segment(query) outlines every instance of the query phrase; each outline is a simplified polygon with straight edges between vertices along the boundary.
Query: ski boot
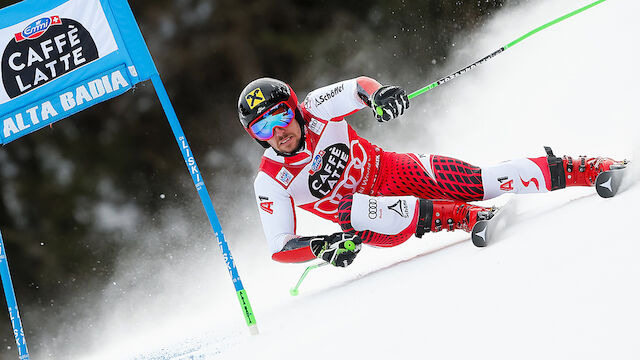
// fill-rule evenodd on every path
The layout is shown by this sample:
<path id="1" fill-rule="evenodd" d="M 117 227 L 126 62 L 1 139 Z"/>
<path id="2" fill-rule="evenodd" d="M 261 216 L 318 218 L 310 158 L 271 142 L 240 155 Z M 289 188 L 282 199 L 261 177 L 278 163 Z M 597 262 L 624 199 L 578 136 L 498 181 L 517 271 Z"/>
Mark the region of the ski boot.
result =
<path id="1" fill-rule="evenodd" d="M 427 232 L 437 232 L 445 229 L 448 231 L 463 230 L 469 233 L 478 220 L 489 220 L 495 212 L 495 208 L 487 208 L 458 201 L 448 200 L 432 200 L 420 199 L 419 206 L 419 217 L 416 232 L 416 237 L 421 237 Z"/>
<path id="2" fill-rule="evenodd" d="M 551 177 L 551 191 L 556 190 L 571 186 L 595 186 L 598 175 L 606 171 L 624 169 L 628 163 L 628 160 L 618 161 L 603 157 L 598 157 L 588 158 L 585 156 L 580 156 L 574 160 L 571 156 L 556 157 L 550 147 L 545 146 Z"/>

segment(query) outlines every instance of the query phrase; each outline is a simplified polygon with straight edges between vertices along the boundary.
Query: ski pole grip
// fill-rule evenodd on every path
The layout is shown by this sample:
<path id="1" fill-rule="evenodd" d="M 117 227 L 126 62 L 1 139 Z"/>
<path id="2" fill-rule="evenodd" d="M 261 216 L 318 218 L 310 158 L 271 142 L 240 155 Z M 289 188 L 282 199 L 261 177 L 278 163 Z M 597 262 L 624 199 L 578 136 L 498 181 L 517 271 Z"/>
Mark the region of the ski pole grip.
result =
<path id="1" fill-rule="evenodd" d="M 344 243 L 344 245 L 345 249 L 349 251 L 354 251 L 356 247 L 355 243 L 353 241 L 349 240 Z"/>

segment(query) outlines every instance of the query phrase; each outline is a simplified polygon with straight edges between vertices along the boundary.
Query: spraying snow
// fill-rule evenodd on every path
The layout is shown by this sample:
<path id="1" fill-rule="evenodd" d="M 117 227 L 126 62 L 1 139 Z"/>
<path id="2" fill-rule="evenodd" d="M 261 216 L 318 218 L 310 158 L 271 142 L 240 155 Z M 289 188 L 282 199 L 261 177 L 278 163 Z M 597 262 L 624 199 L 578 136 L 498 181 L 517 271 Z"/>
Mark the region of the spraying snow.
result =
<path id="1" fill-rule="evenodd" d="M 438 233 L 389 249 L 365 248 L 351 266 L 345 269 L 325 267 L 312 271 L 300 288 L 300 295 L 292 298 L 288 291 L 308 264 L 284 265 L 271 261 L 259 226 L 226 237 L 252 239 L 231 245 L 262 334 L 250 337 L 227 274 L 213 240 L 208 248 L 186 249 L 179 262 L 166 260 L 155 263 L 156 275 L 145 288 L 127 288 L 127 296 L 115 296 L 135 273 L 135 261 L 123 261 L 112 288 L 102 290 L 100 301 L 89 305 L 95 317 L 59 328 L 54 351 L 75 359 L 194 359 L 298 358 L 325 359 L 331 357 L 379 359 L 393 357 L 532 359 L 542 358 L 631 359 L 640 356 L 637 344 L 640 294 L 634 285 L 640 275 L 639 246 L 634 229 L 640 192 L 637 173 L 631 188 L 614 199 L 600 199 L 593 189 L 573 189 L 518 198 L 518 217 L 497 243 L 483 249 L 474 248 L 466 233 Z M 639 2 L 611 0 L 540 33 L 450 83 L 413 100 L 411 109 L 399 122 L 384 124 L 384 136 L 380 127 L 360 133 L 388 150 L 433 153 L 453 156 L 482 166 L 513 158 L 544 155 L 542 145 L 551 145 L 556 154 L 595 155 L 637 159 L 640 152 L 640 127 L 636 102 L 640 98 L 637 42 Z M 499 13 L 481 32 L 456 40 L 456 51 L 442 70 L 441 77 L 475 61 L 535 27 L 586 4 L 582 0 L 538 2 Z M 339 227 L 298 210 L 298 227 L 304 235 L 337 232 Z M 190 226 L 177 222 L 178 235 Z M 250 186 L 252 179 L 242 179 L 243 186 Z M 504 197 L 487 203 L 501 205 Z M 78 353 L 80 340 L 86 353 Z M 33 358 L 48 358 L 46 352 Z"/>

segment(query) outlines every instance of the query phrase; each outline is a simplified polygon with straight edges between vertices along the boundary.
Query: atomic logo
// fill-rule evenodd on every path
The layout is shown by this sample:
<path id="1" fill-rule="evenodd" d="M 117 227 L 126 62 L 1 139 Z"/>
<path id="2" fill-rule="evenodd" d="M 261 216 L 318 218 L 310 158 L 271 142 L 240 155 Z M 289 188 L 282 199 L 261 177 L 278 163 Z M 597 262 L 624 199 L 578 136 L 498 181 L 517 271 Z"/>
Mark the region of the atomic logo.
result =
<path id="1" fill-rule="evenodd" d="M 51 25 L 61 25 L 62 22 L 59 16 L 52 16 L 50 17 L 42 18 L 35 21 L 30 24 L 20 33 L 15 34 L 15 38 L 16 42 L 20 42 L 26 40 L 30 40 L 37 39 L 47 31 Z"/>
<path id="2" fill-rule="evenodd" d="M 388 209 L 393 211 L 399 215 L 404 218 L 408 218 L 409 217 L 408 210 L 406 203 L 406 201 L 400 200 L 399 199 L 396 203 L 390 206 L 387 206 Z"/>
<path id="3" fill-rule="evenodd" d="M 606 181 L 606 182 L 599 185 L 601 187 L 603 187 L 607 189 L 611 192 L 613 192 L 613 190 L 611 184 L 612 178 L 611 178 Z"/>

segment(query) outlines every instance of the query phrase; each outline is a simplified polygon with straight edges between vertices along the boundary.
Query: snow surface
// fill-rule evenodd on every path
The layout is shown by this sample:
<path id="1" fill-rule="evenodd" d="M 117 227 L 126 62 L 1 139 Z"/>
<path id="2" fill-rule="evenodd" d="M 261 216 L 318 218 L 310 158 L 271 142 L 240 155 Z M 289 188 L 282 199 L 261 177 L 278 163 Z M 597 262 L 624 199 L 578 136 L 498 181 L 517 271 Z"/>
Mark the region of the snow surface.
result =
<path id="1" fill-rule="evenodd" d="M 190 263 L 158 270 L 163 296 L 143 298 L 148 289 L 138 289 L 119 303 L 85 305 L 102 315 L 89 329 L 78 330 L 84 319 L 57 329 L 56 338 L 70 340 L 33 357 L 79 359 L 325 359 L 329 358 L 538 359 L 640 359 L 640 292 L 638 288 L 640 244 L 636 227 L 640 189 L 637 170 L 629 189 L 614 199 L 600 199 L 591 188 L 574 188 L 547 194 L 518 196 L 516 219 L 496 243 L 482 249 L 473 246 L 465 233 L 438 233 L 389 249 L 364 248 L 352 266 L 345 269 L 325 267 L 311 271 L 295 298 L 288 294 L 307 264 L 284 265 L 271 261 L 260 229 L 247 229 L 243 234 L 226 234 L 228 239 L 243 237 L 254 240 L 232 243 L 232 250 L 258 322 L 260 336 L 250 336 L 219 252 L 194 250 Z M 542 145 L 551 145 L 557 155 L 599 155 L 637 159 L 640 152 L 638 45 L 640 1 L 608 1 L 536 35 L 454 81 L 414 100 L 412 108 L 399 122 L 384 125 L 386 137 L 376 137 L 377 129 L 370 132 L 371 140 L 393 151 L 433 152 L 457 157 L 482 166 L 512 158 L 543 155 Z M 469 64 L 541 24 L 589 3 L 581 0 L 542 1 L 501 12 L 478 33 L 468 34 L 455 42 L 457 51 L 439 70 L 441 77 Z M 299 228 L 305 235 L 337 231 L 337 227 L 298 210 Z M 486 203 L 499 205 L 508 199 L 500 197 Z M 123 269 L 119 277 L 131 276 Z"/>

